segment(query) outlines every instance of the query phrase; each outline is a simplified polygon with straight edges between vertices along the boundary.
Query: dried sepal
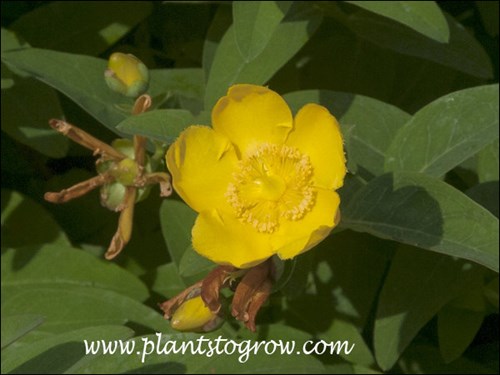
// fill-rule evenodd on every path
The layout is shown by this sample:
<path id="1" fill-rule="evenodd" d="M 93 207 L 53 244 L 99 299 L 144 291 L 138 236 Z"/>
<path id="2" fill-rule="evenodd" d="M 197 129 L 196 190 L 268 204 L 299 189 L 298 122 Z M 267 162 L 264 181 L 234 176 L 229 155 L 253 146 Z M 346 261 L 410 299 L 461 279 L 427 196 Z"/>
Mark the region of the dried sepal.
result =
<path id="1" fill-rule="evenodd" d="M 201 293 L 202 281 L 200 281 L 194 284 L 187 288 L 177 295 L 166 301 L 160 304 L 159 305 L 164 313 L 164 319 L 170 319 L 179 306 L 187 299 L 198 295 Z"/>
<path id="2" fill-rule="evenodd" d="M 122 251 L 124 246 L 128 243 L 131 237 L 133 222 L 133 216 L 137 191 L 136 187 L 127 187 L 123 204 L 123 207 L 120 213 L 118 228 L 115 234 L 105 255 L 105 258 L 109 260 L 115 257 Z"/>
<path id="3" fill-rule="evenodd" d="M 255 331 L 255 318 L 261 306 L 267 299 L 271 292 L 272 286 L 271 276 L 272 272 L 272 262 L 268 260 L 250 269 L 242 279 L 236 289 L 232 304 L 232 315 L 237 319 L 243 322 L 250 330 Z"/>
<path id="4" fill-rule="evenodd" d="M 127 157 L 126 156 L 109 145 L 103 142 L 81 129 L 62 120 L 54 119 L 50 119 L 49 123 L 51 127 L 75 142 L 93 151 L 94 155 L 100 154 L 104 161 L 110 159 L 119 161 Z"/>
<path id="5" fill-rule="evenodd" d="M 58 203 L 56 204 L 64 203 L 84 195 L 98 187 L 99 187 L 112 181 L 113 177 L 108 174 L 100 174 L 96 176 L 76 184 L 70 187 L 71 188 L 64 189 L 59 192 L 48 192 L 44 194 L 44 199 L 52 203 Z"/>
<path id="6" fill-rule="evenodd" d="M 203 300 L 207 306 L 212 312 L 217 313 L 221 310 L 220 294 L 220 290 L 227 285 L 231 273 L 237 270 L 234 266 L 219 266 L 212 271 L 202 280 L 201 296 Z"/>

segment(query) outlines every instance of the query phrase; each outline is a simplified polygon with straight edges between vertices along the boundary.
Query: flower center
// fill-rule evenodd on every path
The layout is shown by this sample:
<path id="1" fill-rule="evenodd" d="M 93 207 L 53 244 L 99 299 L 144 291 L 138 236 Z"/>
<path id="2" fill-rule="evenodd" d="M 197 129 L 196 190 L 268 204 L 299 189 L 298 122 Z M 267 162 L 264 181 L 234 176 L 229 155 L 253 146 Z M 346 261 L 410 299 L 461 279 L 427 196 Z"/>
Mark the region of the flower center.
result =
<path id="1" fill-rule="evenodd" d="M 277 145 L 265 143 L 242 159 L 238 169 L 233 175 L 233 180 L 228 186 L 226 194 L 228 201 L 235 211 L 239 219 L 250 224 L 260 232 L 273 233 L 279 226 L 280 220 L 299 220 L 310 210 L 314 202 L 315 194 L 311 179 L 313 170 L 308 157 L 296 149 L 285 145 Z"/>

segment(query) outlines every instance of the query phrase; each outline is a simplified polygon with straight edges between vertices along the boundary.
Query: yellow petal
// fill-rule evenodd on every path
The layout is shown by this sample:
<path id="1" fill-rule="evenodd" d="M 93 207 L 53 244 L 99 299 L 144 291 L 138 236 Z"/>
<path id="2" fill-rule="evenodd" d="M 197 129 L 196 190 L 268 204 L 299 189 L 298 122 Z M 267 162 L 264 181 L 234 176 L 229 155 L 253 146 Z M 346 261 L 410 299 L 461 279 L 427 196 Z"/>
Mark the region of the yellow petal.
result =
<path id="1" fill-rule="evenodd" d="M 270 244 L 270 235 L 266 233 L 259 233 L 250 225 L 240 222 L 236 217 L 229 213 L 225 213 L 215 210 L 208 210 L 200 213 L 192 230 L 192 236 L 193 248 L 200 254 L 216 263 L 223 265 L 232 265 L 238 268 L 248 268 L 256 265 L 273 255 Z"/>
<path id="2" fill-rule="evenodd" d="M 316 104 L 307 104 L 298 112 L 295 118 L 294 129 L 289 135 L 286 144 L 290 146 L 295 147 L 308 156 L 314 169 L 314 182 L 317 187 L 328 189 L 337 189 L 342 186 L 346 171 L 343 141 L 338 122 L 329 112 L 326 108 Z"/>
<path id="3" fill-rule="evenodd" d="M 281 96 L 265 87 L 247 84 L 234 85 L 228 90 L 228 94 L 219 100 L 212 111 L 212 125 L 216 131 L 228 137 L 242 155 L 261 143 L 269 143 L 282 144 L 293 125 L 293 120 L 291 112 L 288 106 Z"/>
<path id="4" fill-rule="evenodd" d="M 215 132 L 212 128 L 204 126 L 191 126 L 182 132 L 178 139 L 170 147 L 166 155 L 167 165 L 172 175 L 174 188 L 186 203 L 197 212 L 218 207 L 224 207 L 229 204 L 224 196 L 233 172 L 236 168 L 237 158 L 234 148 L 227 138 Z"/>
<path id="5" fill-rule="evenodd" d="M 315 203 L 311 211 L 306 214 L 302 219 L 295 221 L 283 220 L 280 224 L 279 230 L 273 234 L 272 241 L 273 250 L 283 259 L 290 259 L 310 249 L 327 237 L 331 231 L 338 223 L 338 211 L 340 199 L 337 193 L 326 189 L 318 189 Z"/>

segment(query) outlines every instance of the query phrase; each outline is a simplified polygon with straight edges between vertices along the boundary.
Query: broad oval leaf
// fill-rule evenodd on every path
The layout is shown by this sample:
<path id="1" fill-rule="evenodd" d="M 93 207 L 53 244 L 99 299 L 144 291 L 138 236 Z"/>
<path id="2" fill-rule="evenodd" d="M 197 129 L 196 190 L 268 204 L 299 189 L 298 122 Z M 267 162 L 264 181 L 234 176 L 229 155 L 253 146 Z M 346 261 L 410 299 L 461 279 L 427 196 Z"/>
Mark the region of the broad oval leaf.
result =
<path id="1" fill-rule="evenodd" d="M 387 171 L 410 171 L 421 172 L 434 176 L 441 176 L 497 139 L 499 134 L 499 108 L 498 104 L 499 96 L 498 85 L 487 85 L 458 91 L 444 96 L 429 104 L 416 113 L 410 121 L 398 133 L 387 152 L 387 157 L 385 166 Z"/>
<path id="2" fill-rule="evenodd" d="M 70 245 L 69 240 L 59 225 L 50 213 L 43 207 L 30 198 L 25 196 L 18 192 L 5 189 L 1 191 L 2 208 L 1 221 L 2 230 L 1 245 L 4 248 L 46 244 L 47 243 L 55 243 L 63 245 Z"/>
<path id="3" fill-rule="evenodd" d="M 101 260 L 83 251 L 69 246 L 55 245 L 46 245 L 38 249 L 33 248 L 9 249 L 2 254 L 2 286 L 15 287 L 31 284 L 39 284 L 55 286 L 60 285 L 68 285 L 90 287 L 98 289 L 111 290 L 128 296 L 139 301 L 147 300 L 149 294 L 147 288 L 137 277 L 112 263 Z"/>
<path id="4" fill-rule="evenodd" d="M 18 347 L 14 347 L 2 352 L 2 373 L 74 373 L 71 369 L 75 366 L 79 369 L 79 361 L 83 358 L 82 362 L 86 362 L 89 358 L 85 356 L 85 346 L 84 339 L 90 344 L 95 341 L 101 345 L 106 342 L 110 343 L 110 350 L 115 344 L 119 350 L 118 340 L 124 341 L 133 335 L 133 330 L 124 326 L 112 325 L 97 325 L 99 326 L 85 328 L 77 330 L 66 332 L 39 340 L 31 344 Z M 99 355 L 89 357 L 99 359 Z M 94 350 L 98 345 L 94 345 Z"/>
<path id="5" fill-rule="evenodd" d="M 446 19 L 437 4 L 433 1 L 393 1 L 389 2 L 385 1 L 346 1 L 348 2 L 369 11 L 391 19 L 404 25 L 420 33 L 441 43 L 445 43 L 449 41 L 450 33 Z"/>
<path id="6" fill-rule="evenodd" d="M 233 3 L 234 32 L 238 49 L 242 56 L 247 60 L 251 60 L 261 52 L 266 46 L 273 35 L 274 31 L 286 14 L 292 3 L 291 1 L 238 1 Z"/>
<path id="7" fill-rule="evenodd" d="M 65 94 L 107 127 L 114 131 L 114 127 L 121 121 L 127 117 L 127 113 L 118 106 L 123 104 L 132 105 L 132 101 L 113 92 L 106 86 L 103 76 L 107 64 L 105 60 L 88 56 L 71 54 L 48 50 L 32 48 L 17 50 L 2 53 L 2 61 L 33 76 Z"/>
<path id="8" fill-rule="evenodd" d="M 182 258 L 186 250 L 191 244 L 191 229 L 194 225 L 197 213 L 184 203 L 180 201 L 171 199 L 163 200 L 160 210 L 160 218 L 163 235 L 172 261 L 179 267 Z"/>
<path id="9" fill-rule="evenodd" d="M 162 109 L 143 113 L 138 115 L 128 117 L 117 126 L 118 130 L 126 134 L 135 135 L 141 135 L 168 143 L 172 143 L 178 136 L 183 129 L 190 125 L 194 124 L 194 118 L 189 111 L 178 109 Z"/>
<path id="10" fill-rule="evenodd" d="M 60 1 L 62 2 L 52 2 L 37 8 L 30 12 L 25 14 L 10 25 L 10 28 L 21 35 L 35 47 L 62 50 L 69 52 L 96 55 L 104 52 L 130 31 L 134 27 L 151 13 L 153 5 L 149 2 L 137 1 L 118 3 L 104 1 L 100 2 L 80 2 L 76 3 Z"/>
<path id="11" fill-rule="evenodd" d="M 355 34 L 383 48 L 389 49 L 405 55 L 414 56 L 437 63 L 479 78 L 493 78 L 493 69 L 490 58 L 480 43 L 457 21 L 453 17 L 446 15 L 447 20 L 450 31 L 450 39 L 448 43 L 444 44 L 428 38 L 405 27 L 395 22 L 391 22 L 386 19 L 361 12 L 348 16 L 347 25 Z"/>
<path id="12" fill-rule="evenodd" d="M 30 75 L 64 93 L 104 125 L 115 132 L 118 124 L 130 116 L 130 112 L 123 108 L 132 108 L 132 100 L 111 91 L 105 83 L 103 76 L 107 64 L 105 60 L 87 56 L 33 48 L 2 52 L 2 61 Z M 153 98 L 162 97 L 172 94 L 193 98 L 201 97 L 202 91 L 200 85 L 202 73 L 200 69 L 186 69 L 172 70 L 161 69 L 150 71 L 151 83 L 149 93 Z"/>
<path id="13" fill-rule="evenodd" d="M 376 358 L 379 365 L 383 370 L 389 370 L 395 363 L 423 326 L 448 302 L 457 296 L 477 273 L 478 269 L 463 261 L 437 254 L 433 254 L 420 249 L 408 247 L 402 247 L 397 252 L 393 260 L 379 298 L 374 330 L 374 345 Z"/>
<path id="14" fill-rule="evenodd" d="M 442 181 L 422 174 L 405 172 L 399 172 L 383 175 L 371 181 L 357 192 L 342 210 L 342 226 L 358 231 L 367 232 L 379 237 L 386 238 L 456 257 L 471 260 L 498 272 L 499 253 L 498 234 L 498 219 L 485 209 L 459 191 Z"/>
<path id="15" fill-rule="evenodd" d="M 244 83 L 263 84 L 269 80 L 288 60 L 292 58 L 309 39 L 321 22 L 321 14 L 314 8 L 307 5 L 295 4 L 290 10 L 280 24 L 276 27 L 265 48 L 252 59 L 248 60 L 239 52 L 234 31 L 239 25 L 234 24 L 227 30 L 216 51 L 211 67 L 205 94 L 205 109 L 211 109 L 217 100 L 224 95 L 229 87 L 236 83 Z"/>

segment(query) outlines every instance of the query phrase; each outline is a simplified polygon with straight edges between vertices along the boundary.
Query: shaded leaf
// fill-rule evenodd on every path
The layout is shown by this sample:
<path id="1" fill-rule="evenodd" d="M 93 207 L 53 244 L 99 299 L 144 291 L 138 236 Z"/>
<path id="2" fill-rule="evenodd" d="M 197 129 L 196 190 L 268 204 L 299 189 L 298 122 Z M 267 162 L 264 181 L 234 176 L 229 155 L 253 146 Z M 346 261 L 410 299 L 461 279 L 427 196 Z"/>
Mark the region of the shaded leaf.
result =
<path id="1" fill-rule="evenodd" d="M 35 47 L 60 50 L 68 52 L 95 55 L 102 53 L 124 36 L 135 26 L 149 15 L 152 10 L 151 2 L 143 2 L 139 1 L 120 4 L 105 1 L 99 2 L 66 2 L 62 1 L 49 3 L 25 14 L 10 25 L 11 29 L 26 39 Z"/>
<path id="2" fill-rule="evenodd" d="M 402 358 L 399 362 L 399 365 L 404 374 L 443 373 L 480 374 L 493 374 L 498 372 L 488 368 L 482 356 L 477 361 L 471 360 L 466 357 L 462 357 L 455 361 L 449 364 L 444 363 L 442 359 L 438 348 L 427 344 L 417 344 L 409 347 Z M 493 356 L 498 357 L 498 348 Z"/>
<path id="3" fill-rule="evenodd" d="M 30 147 L 47 156 L 54 158 L 61 158 L 65 156 L 69 148 L 69 140 L 56 132 L 48 125 L 49 118 L 61 118 L 63 115 L 56 92 L 42 83 L 32 78 L 22 78 L 14 75 L 13 80 L 13 87 L 3 93 L 1 102 L 2 130 L 17 141 Z"/>
<path id="4" fill-rule="evenodd" d="M 422 174 L 400 172 L 377 177 L 357 192 L 343 209 L 341 225 L 354 230 L 365 232 L 378 236 L 417 246 L 437 252 L 474 261 L 498 272 L 498 219 L 466 196 L 446 183 Z"/>
<path id="5" fill-rule="evenodd" d="M 484 318 L 484 312 L 457 308 L 453 306 L 446 306 L 438 313 L 438 330 L 440 349 L 444 360 L 447 364 L 459 358 L 471 343 L 480 328 Z"/>
<path id="6" fill-rule="evenodd" d="M 449 41 L 449 29 L 445 18 L 438 5 L 433 1 L 418 2 L 416 1 L 396 1 L 392 2 L 382 1 L 347 1 L 347 2 L 363 8 L 369 11 L 391 19 L 404 25 L 420 33 L 441 43 L 445 43 Z"/>
<path id="7" fill-rule="evenodd" d="M 17 192 L 2 189 L 1 195 L 2 207 L 1 221 L 2 229 L 1 244 L 3 248 L 25 246 L 46 243 L 55 243 L 69 245 L 69 240 L 52 216 L 40 205 L 29 198 Z"/>
<path id="8" fill-rule="evenodd" d="M 85 347 L 84 340 L 92 341 L 93 340 L 123 340 L 133 336 L 133 331 L 126 327 L 109 325 L 107 326 L 96 326 L 74 331 L 66 332 L 25 345 L 7 350 L 2 352 L 2 373 L 74 373 L 71 369 L 80 359 L 85 358 Z"/>
<path id="9" fill-rule="evenodd" d="M 291 8 L 287 15 L 276 28 L 266 47 L 251 60 L 246 60 L 240 53 L 237 47 L 235 35 L 235 30 L 238 26 L 234 24 L 227 30 L 216 51 L 211 67 L 205 94 L 205 109 L 210 109 L 220 97 L 226 93 L 228 87 L 236 83 L 244 83 L 263 84 L 269 80 L 306 42 L 319 25 L 322 16 L 315 8 L 297 5 Z"/>
<path id="10" fill-rule="evenodd" d="M 482 149 L 498 137 L 498 85 L 490 85 L 472 88 L 452 93 L 440 98 L 426 106 L 416 113 L 406 126 L 399 131 L 387 153 L 386 170 L 423 172 L 435 176 L 441 176 Z"/>
<path id="11" fill-rule="evenodd" d="M 422 58 L 480 78 L 493 78 L 493 70 L 490 58 L 482 46 L 462 25 L 449 15 L 445 15 L 450 33 L 450 40 L 446 45 L 428 38 L 395 22 L 388 22 L 386 18 L 377 17 L 365 12 L 358 12 L 348 17 L 348 27 L 359 36 L 381 47 L 390 49 L 402 54 Z"/>
<path id="12" fill-rule="evenodd" d="M 470 264 L 437 254 L 433 254 L 417 248 L 403 247 L 396 254 L 393 260 L 380 295 L 374 330 L 374 345 L 376 358 L 379 365 L 383 370 L 389 370 L 394 364 L 422 327 L 448 302 L 457 296 L 467 283 L 476 270 Z M 400 293 L 403 291 L 412 291 L 408 293 Z"/>
<path id="13" fill-rule="evenodd" d="M 481 183 L 477 185 L 466 191 L 467 195 L 476 202 L 490 211 L 494 215 L 498 218 L 499 216 L 499 184 L 498 180 L 496 181 L 492 181 Z"/>

